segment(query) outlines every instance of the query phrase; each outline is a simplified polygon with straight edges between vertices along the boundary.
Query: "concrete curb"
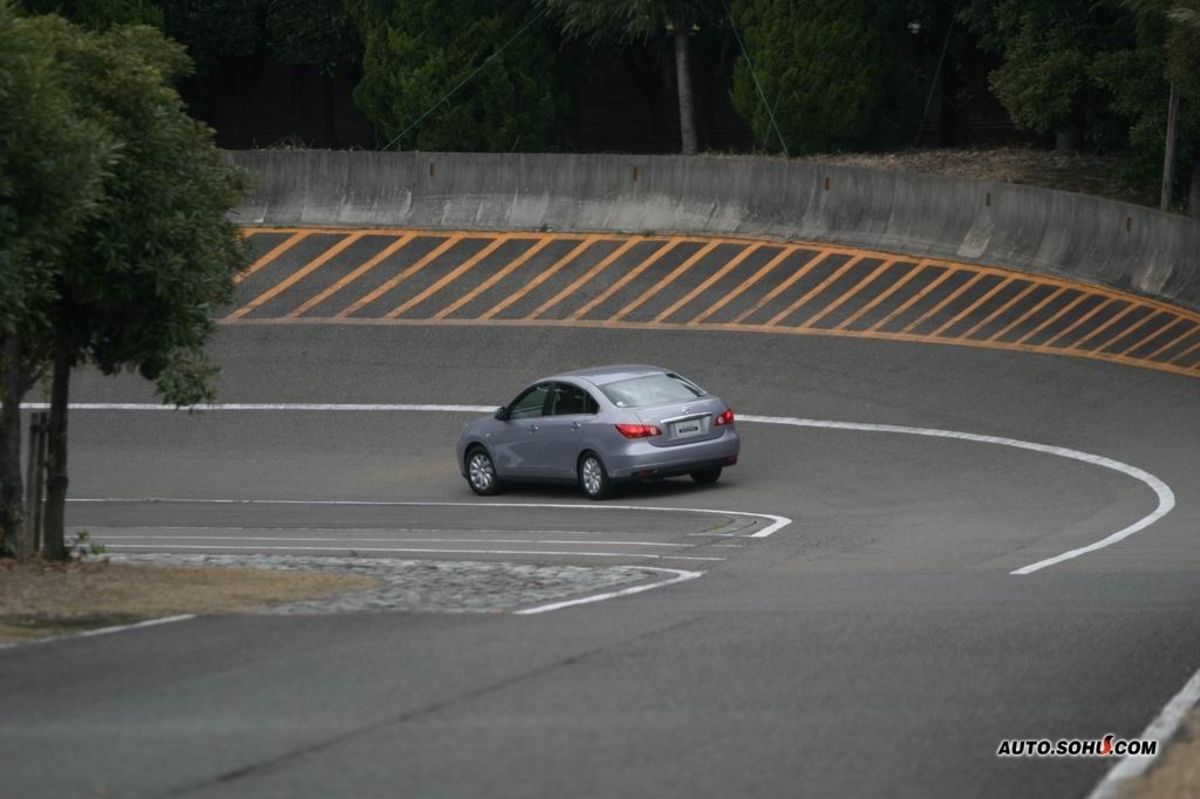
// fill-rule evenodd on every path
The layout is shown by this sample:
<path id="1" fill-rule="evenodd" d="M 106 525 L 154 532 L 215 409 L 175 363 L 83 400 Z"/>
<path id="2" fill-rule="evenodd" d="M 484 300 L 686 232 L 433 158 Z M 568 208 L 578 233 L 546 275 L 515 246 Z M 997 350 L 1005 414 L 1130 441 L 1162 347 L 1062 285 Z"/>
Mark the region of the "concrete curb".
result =
<path id="1" fill-rule="evenodd" d="M 345 151 L 257 151 L 230 152 L 231 159 L 255 175 L 255 188 L 235 217 L 238 224 L 452 229 L 653 232 L 761 237 L 836 243 L 919 256 L 959 260 L 1064 276 L 1152 296 L 1200 309 L 1200 222 L 1139 206 L 1058 191 L 991 181 L 976 181 L 917 173 L 751 157 L 444 153 Z"/>

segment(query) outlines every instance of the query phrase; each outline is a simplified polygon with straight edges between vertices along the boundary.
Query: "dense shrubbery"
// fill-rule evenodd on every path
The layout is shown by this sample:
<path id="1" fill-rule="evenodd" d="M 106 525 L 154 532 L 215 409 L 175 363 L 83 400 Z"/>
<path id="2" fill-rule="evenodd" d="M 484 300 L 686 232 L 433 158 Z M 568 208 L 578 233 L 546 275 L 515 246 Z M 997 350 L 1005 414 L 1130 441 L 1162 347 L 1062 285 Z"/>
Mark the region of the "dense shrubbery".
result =
<path id="1" fill-rule="evenodd" d="M 650 118 L 678 116 L 680 149 L 688 153 L 712 138 L 711 97 L 727 97 L 754 134 L 758 149 L 795 154 L 831 150 L 897 148 L 918 140 L 923 121 L 936 114 L 941 143 L 961 143 L 979 109 L 1003 113 L 1032 140 L 1066 149 L 1130 152 L 1136 172 L 1147 176 L 1162 168 L 1171 86 L 1178 98 L 1178 189 L 1197 193 L 1193 208 L 1200 205 L 1200 0 L 517 0 L 23 0 L 30 12 L 56 11 L 97 30 L 134 21 L 158 26 L 186 45 L 199 73 L 188 88 L 194 109 L 203 116 L 214 95 L 241 91 L 267 62 L 315 68 L 321 75 L 352 75 L 355 104 L 378 129 L 377 145 L 450 150 L 570 149 L 571 96 L 606 81 L 579 64 L 590 46 L 621 54 L 596 61 L 627 89 L 630 104 L 653 103 Z M 707 111 L 692 96 L 708 98 Z"/>
<path id="2" fill-rule="evenodd" d="M 904 21 L 888 4 L 861 0 L 744 0 L 736 5 L 735 19 L 750 59 L 739 58 L 732 83 L 735 108 L 750 121 L 759 139 L 771 150 L 785 148 L 792 154 L 848 149 L 900 141 L 917 121 L 916 73 L 900 59 Z"/>
<path id="3" fill-rule="evenodd" d="M 553 144 L 560 103 L 553 86 L 553 44 L 547 37 L 547 28 L 537 26 L 526 3 L 497 4 L 487 0 L 409 0 L 405 2 L 381 2 L 377 0 L 350 0 L 351 15 L 363 39 L 363 77 L 355 92 L 355 100 L 386 140 L 406 149 L 441 150 L 543 150 Z"/>

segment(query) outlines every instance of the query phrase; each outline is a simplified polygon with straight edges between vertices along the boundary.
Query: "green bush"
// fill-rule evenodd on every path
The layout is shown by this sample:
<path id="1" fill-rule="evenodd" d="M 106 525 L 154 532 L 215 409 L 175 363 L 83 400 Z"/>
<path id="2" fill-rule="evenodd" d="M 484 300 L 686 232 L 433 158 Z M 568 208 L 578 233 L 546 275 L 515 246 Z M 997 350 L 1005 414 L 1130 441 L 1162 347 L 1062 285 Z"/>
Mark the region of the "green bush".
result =
<path id="1" fill-rule="evenodd" d="M 351 14 L 364 44 L 363 77 L 355 92 L 355 101 L 387 141 L 402 149 L 500 151 L 545 149 L 552 140 L 562 101 L 555 93 L 553 79 L 554 54 L 545 30 L 536 22 L 520 33 L 533 12 L 522 2 L 501 7 L 488 0 L 414 0 L 389 2 L 351 0 Z"/>
<path id="2" fill-rule="evenodd" d="M 919 112 L 915 76 L 898 56 L 903 23 L 892 4 L 855 0 L 745 0 L 735 6 L 735 20 L 754 68 L 742 57 L 734 70 L 732 94 L 734 106 L 750 123 L 767 149 L 780 150 L 780 140 L 771 126 L 765 97 L 791 154 L 842 149 L 893 142 L 906 130 L 911 133 Z M 756 73 L 763 96 L 753 82 Z"/>

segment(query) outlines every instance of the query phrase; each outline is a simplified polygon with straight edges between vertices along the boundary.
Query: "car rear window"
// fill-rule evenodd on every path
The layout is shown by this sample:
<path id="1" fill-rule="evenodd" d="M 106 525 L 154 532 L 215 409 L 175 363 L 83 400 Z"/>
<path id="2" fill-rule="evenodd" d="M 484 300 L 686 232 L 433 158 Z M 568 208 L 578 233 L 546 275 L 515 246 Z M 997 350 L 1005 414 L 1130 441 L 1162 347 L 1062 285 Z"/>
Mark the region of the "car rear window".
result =
<path id="1" fill-rule="evenodd" d="M 618 381 L 600 386 L 601 390 L 609 400 L 619 407 L 639 407 L 665 403 L 690 400 L 704 395 L 705 391 L 678 375 L 669 373 L 661 373 Z"/>

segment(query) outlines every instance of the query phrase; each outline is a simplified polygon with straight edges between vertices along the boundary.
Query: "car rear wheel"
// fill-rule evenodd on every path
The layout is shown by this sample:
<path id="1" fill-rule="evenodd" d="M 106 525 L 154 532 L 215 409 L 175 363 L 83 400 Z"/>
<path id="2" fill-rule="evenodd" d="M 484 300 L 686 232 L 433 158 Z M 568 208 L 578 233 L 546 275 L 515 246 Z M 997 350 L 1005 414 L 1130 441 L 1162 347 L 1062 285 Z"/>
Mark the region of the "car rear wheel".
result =
<path id="1" fill-rule="evenodd" d="M 722 472 L 721 467 L 697 471 L 690 474 L 691 477 L 697 484 L 704 485 L 715 483 L 719 478 Z"/>
<path id="2" fill-rule="evenodd" d="M 589 499 L 596 500 L 608 499 L 613 493 L 613 485 L 601 460 L 593 453 L 589 452 L 579 459 L 578 476 L 580 488 Z"/>
<path id="3" fill-rule="evenodd" d="M 472 490 L 476 493 L 483 496 L 494 495 L 500 491 L 501 486 L 492 461 L 485 449 L 477 447 L 468 453 L 467 460 L 467 480 Z"/>

